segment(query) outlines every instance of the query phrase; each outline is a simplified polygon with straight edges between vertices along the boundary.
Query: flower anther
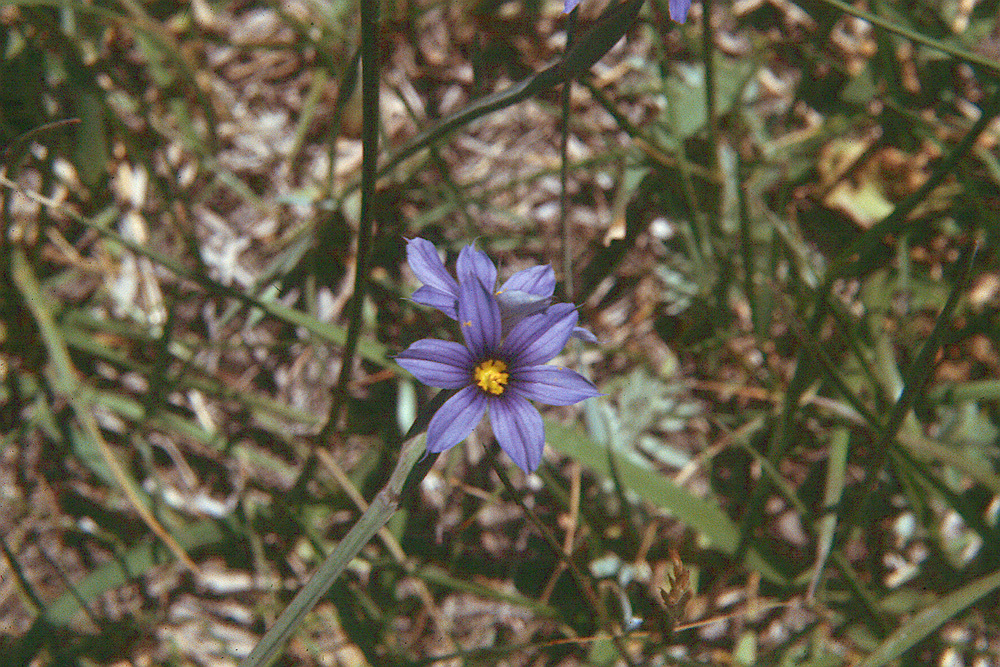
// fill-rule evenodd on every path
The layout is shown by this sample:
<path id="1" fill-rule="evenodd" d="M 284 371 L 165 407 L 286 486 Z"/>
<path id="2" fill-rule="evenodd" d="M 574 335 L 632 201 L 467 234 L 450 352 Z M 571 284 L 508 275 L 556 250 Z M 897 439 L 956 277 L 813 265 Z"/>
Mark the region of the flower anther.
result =
<path id="1" fill-rule="evenodd" d="M 489 359 L 476 366 L 473 373 L 474 379 L 478 386 L 485 391 L 494 395 L 502 395 L 510 378 L 507 372 L 507 366 L 504 362 L 499 360 Z"/>

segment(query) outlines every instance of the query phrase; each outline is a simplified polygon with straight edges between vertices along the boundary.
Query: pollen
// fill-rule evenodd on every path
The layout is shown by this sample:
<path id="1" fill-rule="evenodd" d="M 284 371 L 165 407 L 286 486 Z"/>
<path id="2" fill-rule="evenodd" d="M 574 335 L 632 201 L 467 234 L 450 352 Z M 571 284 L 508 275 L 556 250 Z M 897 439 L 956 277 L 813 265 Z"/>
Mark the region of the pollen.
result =
<path id="1" fill-rule="evenodd" d="M 487 392 L 495 395 L 499 395 L 503 393 L 510 377 L 507 371 L 507 366 L 503 361 L 490 359 L 482 362 L 474 369 L 473 374 L 474 379 L 480 388 Z"/>

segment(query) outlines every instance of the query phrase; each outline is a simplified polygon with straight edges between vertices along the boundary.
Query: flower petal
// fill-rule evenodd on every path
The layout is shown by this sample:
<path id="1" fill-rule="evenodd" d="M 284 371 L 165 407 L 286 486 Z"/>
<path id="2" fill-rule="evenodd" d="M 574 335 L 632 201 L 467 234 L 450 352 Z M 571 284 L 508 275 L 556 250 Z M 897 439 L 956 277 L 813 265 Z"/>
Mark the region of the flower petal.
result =
<path id="1" fill-rule="evenodd" d="M 503 352 L 514 364 L 515 368 L 538 365 L 547 362 L 557 355 L 564 347 L 577 322 L 578 316 L 573 304 L 559 303 L 553 305 L 544 312 L 526 318 L 516 325 L 506 338 L 503 345 Z"/>
<path id="2" fill-rule="evenodd" d="M 506 393 L 489 401 L 491 425 L 498 442 L 507 455 L 526 473 L 532 473 L 539 465 L 544 447 L 544 429 L 541 415 L 527 400 L 515 394 Z"/>
<path id="3" fill-rule="evenodd" d="M 495 353 L 500 344 L 501 330 L 500 309 L 495 297 L 477 280 L 463 280 L 459 286 L 459 297 L 458 310 L 460 327 L 468 348 L 474 357 L 481 359 Z"/>
<path id="4" fill-rule="evenodd" d="M 411 296 L 411 300 L 417 303 L 435 308 L 452 318 L 457 320 L 457 296 L 425 285 L 417 289 Z"/>
<path id="5" fill-rule="evenodd" d="M 566 368 L 548 365 L 541 365 L 524 368 L 519 368 L 515 372 L 511 389 L 519 396 L 551 405 L 571 405 L 588 398 L 601 395 L 598 389 L 588 380 L 576 372 Z"/>
<path id="6" fill-rule="evenodd" d="M 671 19 L 680 23 L 684 23 L 687 17 L 691 4 L 691 0 L 669 0 L 669 11 Z M 568 4 L 572 0 L 566 0 Z"/>
<path id="7" fill-rule="evenodd" d="M 415 275 L 423 284 L 443 293 L 452 294 L 457 298 L 458 292 L 458 286 L 456 281 L 446 270 L 434 245 L 430 242 L 421 238 L 415 238 L 407 241 L 407 261 Z"/>
<path id="8" fill-rule="evenodd" d="M 516 290 L 543 297 L 549 297 L 553 295 L 556 283 L 553 268 L 549 265 L 540 265 L 514 273 L 501 287 L 500 293 L 510 290 Z"/>
<path id="9" fill-rule="evenodd" d="M 415 342 L 408 348 L 396 356 L 397 363 L 412 374 L 421 382 L 429 386 L 450 389 L 457 389 L 471 384 L 474 360 L 466 347 L 458 343 L 433 339 L 422 339 Z"/>
<path id="10" fill-rule="evenodd" d="M 443 452 L 466 438 L 480 421 L 485 413 L 487 405 L 486 393 L 473 386 L 464 388 L 444 403 L 433 416 L 428 426 L 426 443 L 428 451 L 432 453 Z"/>
<path id="11" fill-rule="evenodd" d="M 473 245 L 467 245 L 460 251 L 456 266 L 456 272 L 460 283 L 472 277 L 477 278 L 487 290 L 493 292 L 497 279 L 497 268 L 487 254 L 478 250 Z"/>
<path id="12" fill-rule="evenodd" d="M 541 296 L 518 290 L 501 290 L 495 294 L 500 307 L 502 320 L 505 332 L 509 332 L 516 324 L 526 317 L 546 310 L 551 304 L 551 297 Z"/>
<path id="13" fill-rule="evenodd" d="M 581 340 L 588 343 L 596 344 L 599 342 L 596 336 L 588 330 L 578 326 L 572 330 L 571 337 Z"/>
<path id="14" fill-rule="evenodd" d="M 580 0 L 565 0 L 564 5 L 564 13 L 569 13 L 579 4 Z"/>

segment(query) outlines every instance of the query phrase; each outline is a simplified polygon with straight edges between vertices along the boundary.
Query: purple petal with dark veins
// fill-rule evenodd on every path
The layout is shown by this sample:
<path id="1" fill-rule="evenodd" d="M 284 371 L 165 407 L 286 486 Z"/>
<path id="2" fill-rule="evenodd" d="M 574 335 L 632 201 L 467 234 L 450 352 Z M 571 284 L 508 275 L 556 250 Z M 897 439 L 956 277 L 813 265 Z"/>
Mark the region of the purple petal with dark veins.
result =
<path id="1" fill-rule="evenodd" d="M 457 296 L 448 293 L 442 292 L 436 289 L 425 285 L 417 289 L 411 296 L 411 300 L 417 303 L 435 308 L 447 315 L 453 319 L 457 319 Z"/>
<path id="2" fill-rule="evenodd" d="M 433 416 L 428 426 L 426 443 L 428 452 L 435 453 L 445 451 L 466 438 L 481 420 L 486 411 L 487 403 L 486 393 L 473 386 L 461 390 L 442 405 Z"/>
<path id="3" fill-rule="evenodd" d="M 554 358 L 564 347 L 577 322 L 578 314 L 572 304 L 559 303 L 552 306 L 544 312 L 526 318 L 516 325 L 506 338 L 503 345 L 503 351 L 506 357 L 514 362 L 516 368 L 542 364 Z"/>
<path id="4" fill-rule="evenodd" d="M 544 429 L 542 419 L 538 411 L 525 398 L 506 392 L 502 395 L 489 400 L 491 426 L 500 446 L 517 465 L 527 473 L 533 472 L 540 463 L 544 447 Z"/>
<path id="5" fill-rule="evenodd" d="M 505 333 L 510 331 L 518 323 L 526 317 L 546 310 L 551 304 L 551 297 L 536 295 L 517 290 L 508 290 L 497 292 L 496 297 L 499 304 Z"/>
<path id="6" fill-rule="evenodd" d="M 475 358 L 483 359 L 496 353 L 500 343 L 501 331 L 500 309 L 495 297 L 477 280 L 464 280 L 459 286 L 458 322 L 467 346 Z"/>
<path id="7" fill-rule="evenodd" d="M 546 365 L 540 365 L 524 368 L 519 368 L 515 371 L 511 388 L 517 395 L 549 405 L 571 405 L 586 399 L 601 395 L 595 386 L 588 380 L 574 371 L 562 367 Z"/>
<path id="8" fill-rule="evenodd" d="M 415 238 L 407 241 L 407 261 L 415 275 L 423 284 L 440 292 L 451 294 L 457 297 L 458 293 L 458 286 L 456 281 L 446 270 L 433 243 L 421 238 Z"/>
<path id="9" fill-rule="evenodd" d="M 459 343 L 433 339 L 420 339 L 395 357 L 397 363 L 416 377 L 420 382 L 429 386 L 448 389 L 456 389 L 469 385 L 472 381 L 472 371 L 475 363 L 468 349 Z"/>
<path id="10" fill-rule="evenodd" d="M 490 293 L 494 290 L 497 279 L 497 268 L 487 254 L 478 250 L 473 245 L 467 245 L 460 252 L 456 265 L 456 273 L 460 283 L 472 277 L 477 278 Z"/>
<path id="11" fill-rule="evenodd" d="M 553 295 L 556 283 L 553 268 L 549 265 L 540 265 L 516 272 L 500 287 L 500 294 L 510 289 L 544 297 L 549 297 Z"/>

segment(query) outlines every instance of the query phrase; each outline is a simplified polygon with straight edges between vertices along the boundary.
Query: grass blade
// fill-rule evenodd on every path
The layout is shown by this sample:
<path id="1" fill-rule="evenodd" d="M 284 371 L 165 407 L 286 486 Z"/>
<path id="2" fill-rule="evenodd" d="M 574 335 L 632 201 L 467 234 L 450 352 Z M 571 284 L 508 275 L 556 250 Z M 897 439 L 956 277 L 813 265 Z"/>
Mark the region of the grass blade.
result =
<path id="1" fill-rule="evenodd" d="M 615 470 L 625 487 L 638 494 L 645 500 L 672 513 L 677 518 L 706 536 L 715 548 L 729 555 L 735 554 L 739 543 L 739 532 L 737 527 L 716 504 L 696 496 L 653 471 L 644 469 L 623 459 L 616 459 Z M 604 476 L 610 477 L 612 473 L 605 448 L 588 438 L 582 431 L 546 420 L 545 427 L 547 441 L 563 453 L 583 463 Z M 750 553 L 748 557 L 751 566 L 772 582 L 787 583 L 785 577 L 758 555 Z"/>
<path id="2" fill-rule="evenodd" d="M 925 608 L 894 632 L 863 660 L 859 663 L 857 667 L 880 667 L 898 658 L 906 651 L 927 637 L 947 621 L 973 605 L 979 600 L 1000 587 L 1000 569 L 969 584 L 946 596 L 937 602 Z"/>

